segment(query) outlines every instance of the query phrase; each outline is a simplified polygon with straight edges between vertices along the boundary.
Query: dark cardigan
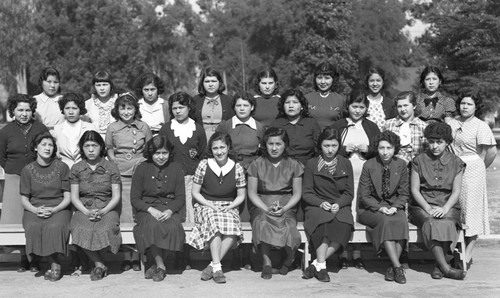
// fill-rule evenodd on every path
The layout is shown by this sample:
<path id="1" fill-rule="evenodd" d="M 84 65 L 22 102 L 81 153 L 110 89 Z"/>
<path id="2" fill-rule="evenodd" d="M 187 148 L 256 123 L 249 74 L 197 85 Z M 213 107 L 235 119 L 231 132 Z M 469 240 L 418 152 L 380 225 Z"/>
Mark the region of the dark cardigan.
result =
<path id="1" fill-rule="evenodd" d="M 232 98 L 229 96 L 224 94 L 220 94 L 220 98 L 222 107 L 222 120 L 227 120 L 234 116 L 234 111 L 232 108 Z M 193 97 L 193 98 L 195 105 L 196 111 L 194 115 L 195 119 L 194 119 L 197 123 L 202 124 L 203 124 L 202 115 L 202 109 L 204 101 L 205 96 L 199 94 Z"/>
<path id="2" fill-rule="evenodd" d="M 367 160 L 375 156 L 377 151 L 375 142 L 379 135 L 380 135 L 380 131 L 377 125 L 373 122 L 365 118 L 361 120 L 362 122 L 362 126 L 369 139 L 369 143 L 368 152 L 361 154 Z M 344 141 L 346 137 L 348 124 L 346 119 L 341 119 L 333 123 L 331 127 L 336 129 L 339 133 L 340 138 L 341 142 L 340 147 L 338 154 L 347 158 L 349 158 L 351 154 L 347 153 L 344 145 Z"/>

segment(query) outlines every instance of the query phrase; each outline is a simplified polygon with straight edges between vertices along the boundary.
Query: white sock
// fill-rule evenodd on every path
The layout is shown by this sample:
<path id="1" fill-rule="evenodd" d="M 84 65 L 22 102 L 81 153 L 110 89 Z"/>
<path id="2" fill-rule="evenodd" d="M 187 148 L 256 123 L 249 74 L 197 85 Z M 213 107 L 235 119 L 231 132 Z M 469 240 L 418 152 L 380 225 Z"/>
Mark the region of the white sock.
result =
<path id="1" fill-rule="evenodd" d="M 316 269 L 316 271 L 319 271 L 320 270 L 318 266 L 319 262 L 318 264 L 317 259 L 315 259 L 312 263 L 312 264 Z"/>
<path id="2" fill-rule="evenodd" d="M 221 263 L 219 262 L 220 263 L 215 263 L 211 262 L 212 270 L 214 273 L 218 271 L 221 271 L 222 269 Z"/>
<path id="3" fill-rule="evenodd" d="M 327 270 L 326 269 L 326 261 L 321 263 L 317 262 L 317 264 L 315 266 L 318 272 L 319 271 L 323 269 Z"/>

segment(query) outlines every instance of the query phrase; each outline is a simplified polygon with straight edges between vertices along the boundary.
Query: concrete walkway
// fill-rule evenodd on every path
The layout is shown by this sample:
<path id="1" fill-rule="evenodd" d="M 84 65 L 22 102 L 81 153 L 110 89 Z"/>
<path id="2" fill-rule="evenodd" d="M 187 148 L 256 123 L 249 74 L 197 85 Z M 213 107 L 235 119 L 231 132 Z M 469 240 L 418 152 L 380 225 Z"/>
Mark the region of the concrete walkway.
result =
<path id="1" fill-rule="evenodd" d="M 200 281 L 200 270 L 207 264 L 199 264 L 199 268 L 185 271 L 183 273 L 169 274 L 163 282 L 156 283 L 143 279 L 143 273 L 130 271 L 121 274 L 115 271 L 118 264 L 113 264 L 114 272 L 101 281 L 91 282 L 88 275 L 73 277 L 66 275 L 59 281 L 53 283 L 43 280 L 43 277 L 35 277 L 33 273 L 15 273 L 15 264 L 0 263 L 0 297 L 174 297 L 375 297 L 500 297 L 500 239 L 482 239 L 474 253 L 474 263 L 463 282 L 449 279 L 434 280 L 429 276 L 434 264 L 430 261 L 424 262 L 413 261 L 411 269 L 406 271 L 408 283 L 404 285 L 384 281 L 384 274 L 389 262 L 378 260 L 370 260 L 366 262 L 367 270 L 360 270 L 353 268 L 339 271 L 334 264 L 329 270 L 332 281 L 328 283 L 321 283 L 314 279 L 310 280 L 301 279 L 301 270 L 293 270 L 286 276 L 274 275 L 271 280 L 260 279 L 260 273 L 249 270 L 226 271 L 227 283 L 222 285 L 216 284 L 212 281 Z"/>

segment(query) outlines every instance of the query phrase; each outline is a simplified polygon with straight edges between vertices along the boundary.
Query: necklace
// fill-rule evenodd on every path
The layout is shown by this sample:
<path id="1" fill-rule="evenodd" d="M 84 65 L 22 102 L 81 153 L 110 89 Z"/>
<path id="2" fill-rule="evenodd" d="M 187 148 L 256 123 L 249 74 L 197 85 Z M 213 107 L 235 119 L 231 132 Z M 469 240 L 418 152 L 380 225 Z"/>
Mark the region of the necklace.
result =
<path id="1" fill-rule="evenodd" d="M 330 92 L 331 91 L 328 91 L 324 94 L 323 92 L 319 92 L 319 95 L 323 98 L 325 98 L 329 96 Z"/>

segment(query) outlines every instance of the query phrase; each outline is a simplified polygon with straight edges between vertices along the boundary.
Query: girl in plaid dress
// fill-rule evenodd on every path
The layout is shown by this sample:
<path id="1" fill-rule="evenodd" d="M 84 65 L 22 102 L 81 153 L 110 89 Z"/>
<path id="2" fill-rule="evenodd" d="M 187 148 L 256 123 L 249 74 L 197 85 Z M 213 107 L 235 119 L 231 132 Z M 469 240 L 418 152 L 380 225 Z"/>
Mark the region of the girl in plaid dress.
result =
<path id="1" fill-rule="evenodd" d="M 230 249 L 242 242 L 243 238 L 238 207 L 244 200 L 246 195 L 246 182 L 243 167 L 229 158 L 229 153 L 232 149 L 231 137 L 227 133 L 215 132 L 211 137 L 208 144 L 210 158 L 202 160 L 197 167 L 193 180 L 192 195 L 196 201 L 194 205 L 195 211 L 195 226 L 191 234 L 188 244 L 198 249 L 210 248 L 212 262 L 202 271 L 201 279 L 206 281 L 213 278 L 216 283 L 225 283 L 226 279 L 222 271 L 221 260 Z"/>

